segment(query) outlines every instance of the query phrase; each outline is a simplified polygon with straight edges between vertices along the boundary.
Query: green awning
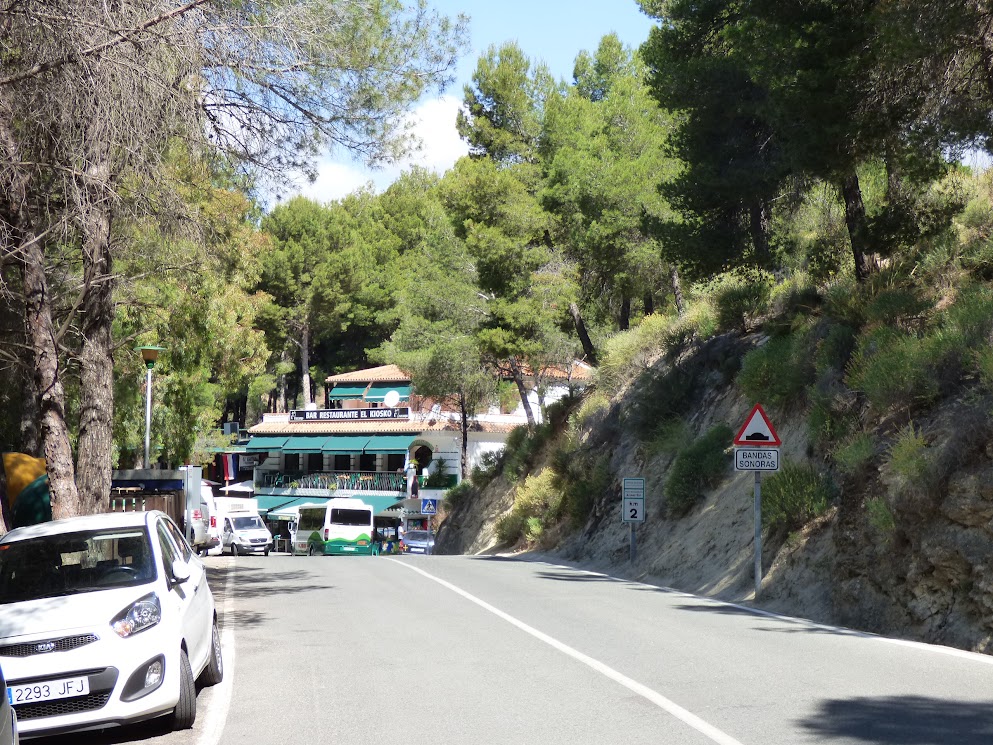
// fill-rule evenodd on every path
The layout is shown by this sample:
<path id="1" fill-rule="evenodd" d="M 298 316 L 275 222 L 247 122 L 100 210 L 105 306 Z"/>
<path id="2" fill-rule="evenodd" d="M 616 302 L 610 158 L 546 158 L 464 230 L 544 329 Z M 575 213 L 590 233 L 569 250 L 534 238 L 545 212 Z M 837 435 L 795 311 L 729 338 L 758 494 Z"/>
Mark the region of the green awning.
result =
<path id="1" fill-rule="evenodd" d="M 365 448 L 366 452 L 394 454 L 406 454 L 414 441 L 415 437 L 411 435 L 378 435 L 370 437 L 368 442 Z"/>
<path id="2" fill-rule="evenodd" d="M 299 497 L 290 500 L 268 511 L 267 517 L 272 520 L 286 519 L 290 519 L 294 517 L 293 509 L 305 504 L 316 505 L 324 505 L 331 498 L 319 497 Z"/>
<path id="3" fill-rule="evenodd" d="M 248 442 L 245 447 L 247 452 L 267 452 L 280 450 L 289 438 L 285 436 L 254 436 Z"/>
<path id="4" fill-rule="evenodd" d="M 372 383 L 364 398 L 368 401 L 383 401 L 387 393 L 392 390 L 398 392 L 400 402 L 409 400 L 411 389 L 411 384 L 391 383 Z"/>
<path id="5" fill-rule="evenodd" d="M 368 435 L 355 436 L 343 435 L 338 435 L 325 439 L 323 446 L 323 452 L 338 454 L 350 454 L 363 452 L 369 439 Z"/>
<path id="6" fill-rule="evenodd" d="M 296 497 L 290 497 L 283 495 L 279 496 L 275 495 L 258 495 L 255 499 L 257 500 L 259 513 L 264 515 L 270 511 L 280 508 L 290 502 L 296 501 Z"/>
<path id="7" fill-rule="evenodd" d="M 325 434 L 320 436 L 296 436 L 288 438 L 281 448 L 283 452 L 294 453 L 318 453 L 322 452 L 323 446 L 328 437 Z"/>
<path id="8" fill-rule="evenodd" d="M 387 496 L 360 494 L 356 494 L 355 497 L 371 507 L 372 507 L 374 516 L 382 513 L 390 507 L 403 502 L 405 496 Z"/>
<path id="9" fill-rule="evenodd" d="M 331 390 L 328 397 L 333 400 L 348 399 L 355 399 L 362 398 L 367 388 L 368 384 L 363 384 L 359 386 L 347 385 L 335 385 Z"/>

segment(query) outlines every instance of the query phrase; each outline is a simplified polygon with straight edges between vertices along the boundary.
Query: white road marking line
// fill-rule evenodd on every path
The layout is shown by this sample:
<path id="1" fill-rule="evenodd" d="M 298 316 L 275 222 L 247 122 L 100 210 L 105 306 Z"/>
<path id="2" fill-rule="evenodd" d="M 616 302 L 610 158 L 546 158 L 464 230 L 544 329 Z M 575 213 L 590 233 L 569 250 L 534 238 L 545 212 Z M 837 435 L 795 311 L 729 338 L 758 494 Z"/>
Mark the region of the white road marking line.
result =
<path id="1" fill-rule="evenodd" d="M 224 601 L 219 611 L 219 619 L 222 627 L 221 638 L 224 673 L 222 682 L 209 689 L 211 694 L 207 707 L 203 728 L 197 741 L 197 745 L 219 745 L 230 708 L 233 690 L 235 661 L 235 636 L 233 627 L 226 622 L 233 592 L 235 570 L 233 565 L 226 581 Z"/>
<path id="2" fill-rule="evenodd" d="M 532 636 L 614 681 L 659 707 L 719 745 L 742 745 L 742 743 L 650 688 L 626 676 L 603 663 L 582 653 L 577 650 L 534 628 L 473 595 L 450 583 L 413 566 L 408 562 L 391 559 L 386 559 L 421 575 L 443 586 Z"/>
<path id="3" fill-rule="evenodd" d="M 809 619 L 787 615 L 686 592 L 660 585 L 655 585 L 580 568 L 543 561 L 529 562 L 612 580 L 617 582 L 631 584 L 658 590 L 663 590 L 672 595 L 689 598 L 709 604 L 741 610 L 753 615 L 770 618 L 789 623 L 799 624 L 840 634 L 873 640 L 898 646 L 902 646 L 993 666 L 993 656 L 946 646 L 917 641 L 894 638 L 855 629 L 816 622 Z"/>

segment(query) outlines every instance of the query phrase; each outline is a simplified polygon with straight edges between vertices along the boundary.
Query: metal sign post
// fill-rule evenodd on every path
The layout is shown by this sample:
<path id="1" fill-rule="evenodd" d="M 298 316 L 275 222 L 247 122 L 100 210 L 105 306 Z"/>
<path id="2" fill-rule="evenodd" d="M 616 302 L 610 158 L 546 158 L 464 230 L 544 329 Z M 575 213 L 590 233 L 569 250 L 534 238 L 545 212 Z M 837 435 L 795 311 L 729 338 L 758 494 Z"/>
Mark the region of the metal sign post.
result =
<path id="1" fill-rule="evenodd" d="M 761 405 L 757 403 L 749 414 L 734 440 L 735 450 L 735 471 L 752 471 L 754 475 L 754 595 L 757 600 L 761 589 L 762 563 L 761 475 L 763 471 L 779 471 L 779 447 L 782 443 L 771 422 L 766 415 Z"/>
<path id="2" fill-rule="evenodd" d="M 761 529 L 762 525 L 761 512 L 761 471 L 756 470 L 754 473 L 754 545 L 755 549 L 754 558 L 754 577 L 755 597 L 758 598 L 761 584 L 762 570 L 762 540 Z"/>
<path id="3" fill-rule="evenodd" d="M 622 522 L 630 523 L 630 561 L 634 563 L 636 556 L 636 542 L 635 523 L 645 522 L 645 483 L 643 478 L 623 478 L 622 483 Z"/>

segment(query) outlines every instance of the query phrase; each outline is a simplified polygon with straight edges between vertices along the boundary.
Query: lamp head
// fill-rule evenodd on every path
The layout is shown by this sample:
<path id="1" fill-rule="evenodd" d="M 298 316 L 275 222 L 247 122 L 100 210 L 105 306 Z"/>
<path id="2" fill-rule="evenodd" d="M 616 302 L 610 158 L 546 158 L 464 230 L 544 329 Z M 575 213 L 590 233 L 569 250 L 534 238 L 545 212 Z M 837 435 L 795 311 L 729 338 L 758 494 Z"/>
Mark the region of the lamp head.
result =
<path id="1" fill-rule="evenodd" d="M 147 368 L 152 369 L 157 359 L 160 351 L 164 351 L 165 347 L 155 346 L 139 346 L 134 348 L 141 353 L 142 358 L 145 363 Z"/>

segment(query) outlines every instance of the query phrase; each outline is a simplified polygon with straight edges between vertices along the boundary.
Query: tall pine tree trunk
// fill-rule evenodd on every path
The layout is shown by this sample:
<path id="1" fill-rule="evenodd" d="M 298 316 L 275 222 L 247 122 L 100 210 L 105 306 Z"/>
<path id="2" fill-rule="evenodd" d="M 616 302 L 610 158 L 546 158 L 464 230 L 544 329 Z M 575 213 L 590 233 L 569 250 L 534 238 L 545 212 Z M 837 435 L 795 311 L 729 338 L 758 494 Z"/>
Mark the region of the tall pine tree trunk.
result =
<path id="1" fill-rule="evenodd" d="M 681 286 L 681 280 L 679 274 L 678 267 L 672 265 L 670 269 L 670 279 L 672 287 L 675 305 L 678 316 L 683 316 L 685 311 L 685 304 Z"/>
<path id="2" fill-rule="evenodd" d="M 618 316 L 619 330 L 624 331 L 628 330 L 630 326 L 631 300 L 629 296 L 626 293 L 622 298 Z"/>
<path id="3" fill-rule="evenodd" d="M 643 297 L 644 315 L 647 316 L 654 314 L 654 299 L 652 294 L 650 291 L 646 291 Z"/>
<path id="4" fill-rule="evenodd" d="M 750 231 L 755 255 L 758 262 L 763 263 L 767 261 L 769 256 L 770 209 L 767 203 L 761 202 L 750 206 Z"/>
<path id="5" fill-rule="evenodd" d="M 113 339 L 112 328 L 114 315 L 111 240 L 113 213 L 112 196 L 109 189 L 109 163 L 107 158 L 98 158 L 88 173 L 87 200 L 82 212 L 84 274 L 81 365 L 81 400 L 77 471 L 76 476 L 82 514 L 108 511 L 111 482 L 112 432 L 114 403 L 113 380 Z"/>
<path id="6" fill-rule="evenodd" d="M 596 352 L 586 327 L 577 303 L 573 302 L 569 306 L 569 312 L 573 319 L 576 330 L 583 349 L 586 360 L 590 365 L 597 365 L 597 357 Z"/>
<path id="7" fill-rule="evenodd" d="M 309 323 L 305 320 L 302 325 L 300 345 L 301 365 L 301 388 L 302 388 L 304 408 L 308 408 L 312 402 L 310 367 L 310 356 L 309 352 L 310 338 Z"/>
<path id="8" fill-rule="evenodd" d="M 461 439 L 460 464 L 461 477 L 463 480 L 469 477 L 468 433 L 469 421 L 469 416 L 465 394 L 459 397 Z"/>
<path id="9" fill-rule="evenodd" d="M 277 380 L 278 394 L 276 404 L 276 413 L 285 413 L 288 411 L 287 404 L 287 374 L 281 370 Z M 289 362 L 289 355 L 287 346 L 284 344 L 280 354 L 280 368 L 285 369 Z"/>
<path id="10" fill-rule="evenodd" d="M 536 425 L 535 418 L 529 402 L 528 394 L 520 364 L 516 358 L 511 357 L 509 361 L 512 376 L 518 389 L 527 420 L 529 430 L 533 430 Z"/>
<path id="11" fill-rule="evenodd" d="M 72 453 L 65 411 L 65 394 L 59 371 L 57 335 L 52 316 L 51 297 L 45 273 L 46 264 L 42 240 L 36 233 L 28 207 L 29 173 L 18 169 L 7 184 L 5 209 L 11 222 L 12 234 L 9 239 L 20 264 L 24 297 L 24 322 L 25 334 L 32 357 L 34 380 L 39 410 L 40 455 L 45 458 L 53 516 L 57 519 L 79 515 L 79 499 L 75 483 Z M 14 163 L 24 163 L 16 139 L 8 124 L 0 119 L 0 141 L 7 157 Z M 0 109 L 9 110 L 7 106 L 0 100 Z"/>
<path id="12" fill-rule="evenodd" d="M 867 278 L 871 270 L 871 265 L 867 255 L 870 249 L 868 224 L 864 205 L 857 173 L 853 169 L 844 179 L 841 186 L 841 191 L 845 205 L 846 222 L 850 239 L 855 267 L 856 280 L 860 283 Z"/>
<path id="13" fill-rule="evenodd" d="M 79 495 L 75 483 L 73 461 L 65 410 L 65 393 L 59 370 L 57 348 L 57 338 L 51 312 L 50 297 L 44 270 L 45 258 L 41 243 L 30 231 L 24 234 L 21 246 L 23 283 L 25 294 L 25 319 L 28 337 L 34 358 L 35 386 L 39 393 L 41 455 L 46 459 L 53 518 L 58 519 L 80 515 Z"/>

